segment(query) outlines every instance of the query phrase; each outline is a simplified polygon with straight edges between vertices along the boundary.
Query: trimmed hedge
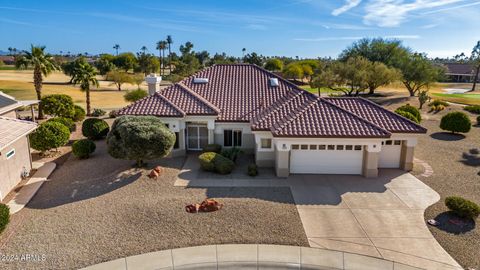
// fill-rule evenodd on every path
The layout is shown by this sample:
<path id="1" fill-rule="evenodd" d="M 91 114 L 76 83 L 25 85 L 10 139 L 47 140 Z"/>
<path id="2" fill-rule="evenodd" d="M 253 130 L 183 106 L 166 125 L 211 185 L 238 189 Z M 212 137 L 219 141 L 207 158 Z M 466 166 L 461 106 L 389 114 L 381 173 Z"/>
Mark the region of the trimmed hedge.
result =
<path id="1" fill-rule="evenodd" d="M 459 132 L 466 133 L 470 131 L 471 127 L 471 122 L 469 118 L 465 113 L 461 112 L 450 112 L 442 117 L 441 119 L 440 128 L 444 130 L 450 131 L 453 133 Z"/>
<path id="2" fill-rule="evenodd" d="M 415 122 L 419 123 L 422 121 L 421 114 L 419 110 L 415 107 L 408 104 L 406 104 L 396 109 L 395 112 L 398 113 L 399 111 L 403 111 L 408 112 L 415 116 L 415 118 L 418 120 Z"/>
<path id="3" fill-rule="evenodd" d="M 464 109 L 465 110 L 472 113 L 476 114 L 480 114 L 480 105 L 468 105 L 470 106 L 465 106 Z"/>
<path id="4" fill-rule="evenodd" d="M 65 145 L 69 140 L 70 136 L 70 132 L 68 128 L 64 125 L 58 122 L 54 121 L 48 122 L 48 121 L 39 125 L 39 126 L 30 136 L 30 141 L 31 147 L 35 149 L 43 152 Z"/>
<path id="5" fill-rule="evenodd" d="M 96 117 L 104 116 L 106 113 L 106 111 L 102 109 L 96 108 L 95 108 L 91 114 L 91 116 Z"/>
<path id="6" fill-rule="evenodd" d="M 258 166 L 255 164 L 249 164 L 247 170 L 248 175 L 253 177 L 258 175 Z"/>
<path id="7" fill-rule="evenodd" d="M 107 122 L 101 119 L 95 118 L 90 118 L 85 120 L 82 124 L 82 135 L 90 139 L 95 140 L 102 139 L 106 137 L 109 131 L 109 126 Z"/>
<path id="8" fill-rule="evenodd" d="M 416 123 L 419 123 L 418 119 L 412 114 L 410 112 L 404 111 L 394 111 L 398 114 Z"/>
<path id="9" fill-rule="evenodd" d="M 232 172 L 234 168 L 234 162 L 227 158 L 226 158 L 219 154 L 214 152 L 208 152 L 201 154 L 199 157 L 200 164 L 202 169 L 206 171 L 217 172 L 215 173 L 224 174 L 228 174 Z"/>
<path id="10" fill-rule="evenodd" d="M 8 224 L 10 220 L 10 210 L 8 206 L 0 203 L 0 234 L 5 229 Z"/>
<path id="11" fill-rule="evenodd" d="M 70 96 L 63 94 L 54 94 L 50 95 L 47 95 L 41 98 L 41 105 L 44 112 L 46 114 L 58 117 L 72 117 L 74 114 L 74 105 L 73 100 Z"/>
<path id="12" fill-rule="evenodd" d="M 209 144 L 203 148 L 203 152 L 211 152 L 220 153 L 222 149 L 222 146 L 218 144 Z"/>
<path id="13" fill-rule="evenodd" d="M 48 119 L 47 122 L 56 122 L 60 123 L 64 125 L 72 132 L 76 130 L 76 125 L 74 121 L 70 118 L 60 117 L 53 117 L 55 118 Z"/>
<path id="14" fill-rule="evenodd" d="M 91 154 L 96 150 L 96 146 L 94 142 L 92 140 L 86 139 L 80 139 L 82 140 L 75 141 L 72 146 L 72 151 L 75 156 L 81 159 L 84 159 L 89 158 L 90 154 Z"/>
<path id="15" fill-rule="evenodd" d="M 72 120 L 76 121 L 74 122 L 79 122 L 84 120 L 86 116 L 86 111 L 81 107 L 77 105 L 74 105 L 74 113 L 72 117 Z"/>
<path id="16" fill-rule="evenodd" d="M 458 216 L 464 218 L 472 219 L 476 219 L 480 214 L 480 206 L 473 202 L 458 196 L 450 196 L 445 199 L 445 205 Z"/>

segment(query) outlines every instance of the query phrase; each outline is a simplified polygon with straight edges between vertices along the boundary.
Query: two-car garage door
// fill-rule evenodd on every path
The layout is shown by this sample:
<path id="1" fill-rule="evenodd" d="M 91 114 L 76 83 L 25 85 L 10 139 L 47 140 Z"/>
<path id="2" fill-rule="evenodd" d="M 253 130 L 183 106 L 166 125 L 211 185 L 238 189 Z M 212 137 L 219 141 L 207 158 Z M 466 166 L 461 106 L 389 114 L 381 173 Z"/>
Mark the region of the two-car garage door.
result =
<path id="1" fill-rule="evenodd" d="M 290 159 L 290 173 L 309 174 L 362 174 L 363 155 L 362 146 L 358 145 L 292 145 L 292 149 Z"/>

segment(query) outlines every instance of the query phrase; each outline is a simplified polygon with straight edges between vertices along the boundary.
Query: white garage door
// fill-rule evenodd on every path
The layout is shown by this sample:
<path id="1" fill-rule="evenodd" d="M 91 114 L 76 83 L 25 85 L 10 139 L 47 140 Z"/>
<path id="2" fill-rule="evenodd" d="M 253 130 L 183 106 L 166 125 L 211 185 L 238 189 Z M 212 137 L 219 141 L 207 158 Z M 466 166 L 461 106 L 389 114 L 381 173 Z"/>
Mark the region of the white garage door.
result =
<path id="1" fill-rule="evenodd" d="M 290 162 L 290 173 L 309 174 L 361 174 L 362 172 L 363 155 L 362 146 L 358 145 L 292 145 L 292 148 Z"/>
<path id="2" fill-rule="evenodd" d="M 382 143 L 382 149 L 379 155 L 379 168 L 399 168 L 400 166 L 401 146 L 402 142 L 399 140 L 391 141 L 393 140 L 389 140 Z"/>

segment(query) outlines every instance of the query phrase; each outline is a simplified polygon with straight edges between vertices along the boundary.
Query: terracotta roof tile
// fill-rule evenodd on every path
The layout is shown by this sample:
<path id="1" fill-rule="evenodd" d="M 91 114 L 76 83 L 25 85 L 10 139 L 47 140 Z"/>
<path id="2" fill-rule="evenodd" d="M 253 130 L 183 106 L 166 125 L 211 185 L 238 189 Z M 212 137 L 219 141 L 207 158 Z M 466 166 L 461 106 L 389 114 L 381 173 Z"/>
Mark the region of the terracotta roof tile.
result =
<path id="1" fill-rule="evenodd" d="M 150 115 L 166 117 L 185 117 L 186 113 L 159 93 L 146 97 L 118 111 L 118 115 Z"/>

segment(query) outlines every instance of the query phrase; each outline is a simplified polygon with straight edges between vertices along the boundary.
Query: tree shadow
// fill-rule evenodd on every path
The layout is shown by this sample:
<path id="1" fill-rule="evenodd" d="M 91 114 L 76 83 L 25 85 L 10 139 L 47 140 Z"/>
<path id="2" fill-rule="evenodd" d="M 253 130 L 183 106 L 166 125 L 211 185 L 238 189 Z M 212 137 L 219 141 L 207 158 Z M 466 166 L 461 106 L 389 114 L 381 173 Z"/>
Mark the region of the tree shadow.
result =
<path id="1" fill-rule="evenodd" d="M 457 217 L 454 213 L 450 211 L 445 212 L 441 213 L 434 218 L 440 224 L 436 227 L 443 231 L 457 235 L 463 234 L 468 232 L 474 230 L 476 226 L 476 222 L 471 219 L 468 220 Z"/>
<path id="2" fill-rule="evenodd" d="M 465 135 L 461 134 L 456 134 L 445 132 L 438 132 L 430 134 L 430 137 L 437 140 L 448 141 L 457 141 L 465 139 Z"/>
<path id="3" fill-rule="evenodd" d="M 465 165 L 469 166 L 476 167 L 480 166 L 480 152 L 478 149 L 474 148 L 472 150 L 471 148 L 468 152 L 464 152 L 462 155 L 462 159 L 461 162 Z"/>

